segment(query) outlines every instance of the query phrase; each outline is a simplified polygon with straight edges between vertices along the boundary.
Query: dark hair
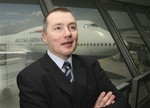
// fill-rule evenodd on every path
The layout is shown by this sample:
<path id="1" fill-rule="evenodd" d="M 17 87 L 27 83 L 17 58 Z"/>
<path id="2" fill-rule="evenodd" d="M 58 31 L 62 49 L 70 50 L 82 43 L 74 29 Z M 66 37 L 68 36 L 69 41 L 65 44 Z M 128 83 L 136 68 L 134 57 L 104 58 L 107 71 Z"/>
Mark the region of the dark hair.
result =
<path id="1" fill-rule="evenodd" d="M 59 7 L 52 9 L 47 15 L 44 19 L 43 22 L 43 32 L 47 33 L 46 32 L 48 24 L 47 19 L 47 18 L 51 13 L 59 11 L 62 12 L 67 12 L 72 13 L 70 10 L 64 7 Z"/>

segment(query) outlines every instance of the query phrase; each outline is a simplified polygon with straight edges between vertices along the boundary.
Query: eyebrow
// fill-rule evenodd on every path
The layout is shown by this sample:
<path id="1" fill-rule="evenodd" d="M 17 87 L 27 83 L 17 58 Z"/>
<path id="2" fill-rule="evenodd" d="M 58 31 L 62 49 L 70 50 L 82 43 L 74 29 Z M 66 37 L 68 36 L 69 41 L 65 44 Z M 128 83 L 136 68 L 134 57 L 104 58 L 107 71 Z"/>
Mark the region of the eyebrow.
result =
<path id="1" fill-rule="evenodd" d="M 57 23 L 52 26 L 52 27 L 56 26 L 63 25 L 63 23 Z M 68 24 L 70 25 L 77 25 L 76 22 L 72 22 L 70 23 Z"/>
<path id="2" fill-rule="evenodd" d="M 53 25 L 52 26 L 52 27 L 60 25 L 64 25 L 61 23 L 57 23 Z"/>
<path id="3" fill-rule="evenodd" d="M 75 24 L 73 25 L 77 25 L 76 22 L 72 22 L 71 24 L 70 22 L 70 25 Z"/>

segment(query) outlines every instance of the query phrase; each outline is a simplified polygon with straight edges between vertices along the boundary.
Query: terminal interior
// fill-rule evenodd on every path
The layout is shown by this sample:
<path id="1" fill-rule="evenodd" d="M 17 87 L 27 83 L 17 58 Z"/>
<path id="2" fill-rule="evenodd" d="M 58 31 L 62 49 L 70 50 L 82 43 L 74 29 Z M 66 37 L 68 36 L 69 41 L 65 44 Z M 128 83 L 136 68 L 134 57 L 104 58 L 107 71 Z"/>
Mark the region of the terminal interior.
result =
<path id="1" fill-rule="evenodd" d="M 19 108 L 19 97 L 18 95 L 19 91 L 16 82 L 16 78 L 18 74 L 21 70 L 35 61 L 44 55 L 47 49 L 46 45 L 42 42 L 41 37 L 42 26 L 44 18 L 50 10 L 58 6 L 65 7 L 69 8 L 73 13 L 77 21 L 79 32 L 79 37 L 78 46 L 74 54 L 87 55 L 85 56 L 96 58 L 99 62 L 101 66 L 114 84 L 125 96 L 128 100 L 132 108 L 149 108 L 150 96 L 150 0 L 82 0 L 0 0 L 0 108 Z M 86 36 L 88 38 L 83 39 L 82 36 Z"/>

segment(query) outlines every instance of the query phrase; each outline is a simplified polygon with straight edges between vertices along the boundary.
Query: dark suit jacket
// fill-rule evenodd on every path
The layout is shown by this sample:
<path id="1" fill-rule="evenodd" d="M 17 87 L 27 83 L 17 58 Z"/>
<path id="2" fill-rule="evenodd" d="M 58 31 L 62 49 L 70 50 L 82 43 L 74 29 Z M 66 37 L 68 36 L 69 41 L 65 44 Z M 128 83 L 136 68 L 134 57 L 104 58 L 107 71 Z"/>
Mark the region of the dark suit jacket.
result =
<path id="1" fill-rule="evenodd" d="M 73 55 L 72 58 L 74 77 L 74 83 L 70 83 L 69 79 L 65 76 L 51 58 L 46 54 L 45 55 L 45 56 L 40 59 L 20 72 L 17 77 L 17 83 L 20 90 L 19 97 L 20 95 L 20 108 L 93 108 L 94 105 L 96 100 L 101 92 L 104 91 L 109 92 L 107 91 L 112 91 L 116 97 L 115 104 L 106 107 L 111 108 L 128 108 L 130 107 L 123 96 L 110 81 L 102 69 L 97 61 L 82 57 L 77 55 Z"/>

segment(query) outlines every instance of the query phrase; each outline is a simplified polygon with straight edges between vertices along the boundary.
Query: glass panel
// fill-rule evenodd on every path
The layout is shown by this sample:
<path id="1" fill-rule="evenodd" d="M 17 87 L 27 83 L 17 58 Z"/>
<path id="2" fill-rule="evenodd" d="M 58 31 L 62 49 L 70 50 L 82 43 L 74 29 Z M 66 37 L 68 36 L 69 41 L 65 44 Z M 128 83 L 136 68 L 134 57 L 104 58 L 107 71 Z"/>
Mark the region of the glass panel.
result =
<path id="1" fill-rule="evenodd" d="M 77 21 L 78 26 L 79 36 L 78 46 L 75 52 L 77 54 L 89 56 L 98 57 L 100 63 L 102 67 L 107 73 L 110 78 L 115 85 L 118 85 L 125 81 L 129 80 L 131 77 L 128 69 L 123 61 L 120 60 L 122 60 L 117 47 L 113 39 L 104 22 L 101 15 L 100 14 L 92 1 L 92 0 L 90 4 L 89 1 L 84 1 L 84 3 L 83 4 L 78 1 L 74 1 L 74 5 L 73 3 L 66 3 L 71 0 L 63 0 L 65 4 L 61 5 L 61 3 L 57 2 L 54 0 L 53 0 L 53 4 L 56 6 L 64 6 L 69 8 L 73 13 Z"/>
<path id="2" fill-rule="evenodd" d="M 32 52 L 32 49 L 29 48 L 38 42 L 41 42 L 41 35 L 40 31 L 42 26 L 43 16 L 39 5 L 29 4 L 22 4 L 12 3 L 14 4 L 8 3 L 0 3 L 0 108 L 19 108 L 18 89 L 17 85 L 16 84 L 16 77 L 18 73 L 21 70 L 32 62 L 33 62 L 33 55 L 32 57 L 28 55 L 28 52 Z M 37 36 L 38 37 L 33 37 L 33 36 Z"/>
<path id="3" fill-rule="evenodd" d="M 143 8 L 138 6 L 134 6 L 134 8 L 133 8 L 138 19 L 139 19 L 147 33 L 148 33 L 148 34 L 150 38 L 150 18 L 148 18 Z M 150 13 L 149 12 L 149 14 L 150 14 Z"/>
<path id="4" fill-rule="evenodd" d="M 137 6 L 133 8 L 137 17 L 140 21 L 147 33 L 150 39 L 150 17 L 149 19 L 145 13 L 144 9 L 138 6 Z M 145 45 L 146 44 L 142 45 L 139 49 L 140 50 L 139 53 L 139 59 L 141 62 L 140 66 L 141 65 L 143 65 L 145 69 L 145 71 L 150 70 L 150 52 Z"/>
<path id="5" fill-rule="evenodd" d="M 145 66 L 145 61 L 149 60 L 148 59 L 149 54 L 147 53 L 149 53 L 145 45 L 145 44 L 142 39 L 137 30 L 133 24 L 127 13 L 123 7 L 124 6 L 119 5 L 117 6 L 105 4 L 106 8 L 107 6 L 108 11 L 116 26 L 125 42 L 134 61 L 137 67 L 141 73 L 147 70 L 148 69 L 146 65 Z M 114 7 L 111 7 L 112 6 Z"/>
<path id="6" fill-rule="evenodd" d="M 150 38 L 150 21 L 146 15 L 145 13 L 136 13 L 137 16 L 141 22 L 144 28 L 148 34 Z"/>

